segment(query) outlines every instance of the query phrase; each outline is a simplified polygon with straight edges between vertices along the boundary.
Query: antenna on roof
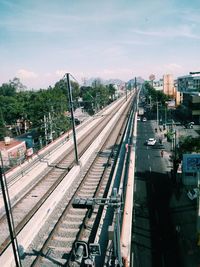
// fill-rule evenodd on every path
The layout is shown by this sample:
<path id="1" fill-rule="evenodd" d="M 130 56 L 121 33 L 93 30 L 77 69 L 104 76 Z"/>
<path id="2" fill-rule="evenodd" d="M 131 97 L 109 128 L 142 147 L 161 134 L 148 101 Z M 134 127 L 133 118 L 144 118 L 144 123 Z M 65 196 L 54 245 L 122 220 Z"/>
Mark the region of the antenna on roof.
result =
<path id="1" fill-rule="evenodd" d="M 200 72 L 189 72 L 190 75 L 199 74 L 200 74 Z"/>

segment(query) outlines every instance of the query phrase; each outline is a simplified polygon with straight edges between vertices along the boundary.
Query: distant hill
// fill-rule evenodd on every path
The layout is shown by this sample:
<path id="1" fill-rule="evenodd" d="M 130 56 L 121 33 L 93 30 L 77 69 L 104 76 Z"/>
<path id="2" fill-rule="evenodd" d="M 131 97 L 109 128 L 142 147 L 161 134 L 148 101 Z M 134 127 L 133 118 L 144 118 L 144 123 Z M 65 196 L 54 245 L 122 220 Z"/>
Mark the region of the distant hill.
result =
<path id="1" fill-rule="evenodd" d="M 86 80 L 84 85 L 89 86 L 91 86 L 95 80 L 97 80 L 101 82 L 102 84 L 106 85 L 110 84 L 121 85 L 125 84 L 125 81 L 123 81 L 119 79 L 114 79 L 104 80 L 100 78 L 91 78 L 87 80 Z"/>
<path id="2" fill-rule="evenodd" d="M 143 84 L 145 80 L 141 77 L 136 77 L 136 80 L 137 84 Z M 126 83 L 129 85 L 134 86 L 135 82 L 135 78 L 130 80 Z"/>
<path id="3" fill-rule="evenodd" d="M 119 79 L 114 79 L 104 80 L 100 78 L 90 78 L 90 79 L 83 81 L 86 83 L 83 85 L 87 86 L 91 86 L 95 80 L 97 80 L 101 82 L 101 83 L 105 85 L 112 84 L 120 86 L 124 85 L 125 83 L 128 84 L 134 85 L 135 81 L 135 79 L 132 79 L 127 82 L 128 81 L 124 81 Z M 144 79 L 140 77 L 136 77 L 137 83 L 140 84 L 144 83 Z"/>
<path id="4" fill-rule="evenodd" d="M 106 84 L 114 84 L 120 86 L 120 85 L 124 85 L 126 82 L 119 79 L 108 79 L 110 80 L 106 80 L 105 83 Z"/>

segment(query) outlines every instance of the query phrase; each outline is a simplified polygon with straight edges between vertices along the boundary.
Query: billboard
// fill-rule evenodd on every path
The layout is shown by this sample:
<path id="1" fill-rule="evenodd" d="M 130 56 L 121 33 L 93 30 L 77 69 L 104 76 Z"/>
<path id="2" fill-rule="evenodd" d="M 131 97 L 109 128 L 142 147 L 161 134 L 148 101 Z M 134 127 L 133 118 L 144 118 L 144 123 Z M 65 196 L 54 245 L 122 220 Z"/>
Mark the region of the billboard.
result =
<path id="1" fill-rule="evenodd" d="M 186 172 L 200 172 L 200 154 L 183 154 L 183 171 Z"/>

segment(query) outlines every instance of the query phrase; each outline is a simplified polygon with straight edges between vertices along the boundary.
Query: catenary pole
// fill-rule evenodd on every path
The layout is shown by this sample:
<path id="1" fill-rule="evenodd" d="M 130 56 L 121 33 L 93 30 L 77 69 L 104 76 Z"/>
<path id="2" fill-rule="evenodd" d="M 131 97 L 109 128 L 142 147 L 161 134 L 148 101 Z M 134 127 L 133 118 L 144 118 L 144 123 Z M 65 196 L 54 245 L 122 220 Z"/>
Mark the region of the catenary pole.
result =
<path id="1" fill-rule="evenodd" d="M 71 116 L 72 121 L 73 133 L 74 145 L 75 153 L 75 157 L 77 165 L 79 165 L 78 151 L 77 146 L 76 135 L 75 126 L 74 113 L 73 106 L 72 93 L 70 81 L 69 77 L 69 73 L 65 74 L 66 76 L 68 91 L 69 97 L 69 101 Z"/>
<path id="2" fill-rule="evenodd" d="M 8 191 L 6 179 L 3 169 L 3 161 L 1 155 L 0 156 L 1 160 L 0 173 L 0 181 L 3 198 L 5 209 L 8 225 L 11 241 L 14 257 L 16 267 L 22 267 L 19 253 L 19 249 L 15 231 L 14 222 L 12 214 L 11 205 Z"/>

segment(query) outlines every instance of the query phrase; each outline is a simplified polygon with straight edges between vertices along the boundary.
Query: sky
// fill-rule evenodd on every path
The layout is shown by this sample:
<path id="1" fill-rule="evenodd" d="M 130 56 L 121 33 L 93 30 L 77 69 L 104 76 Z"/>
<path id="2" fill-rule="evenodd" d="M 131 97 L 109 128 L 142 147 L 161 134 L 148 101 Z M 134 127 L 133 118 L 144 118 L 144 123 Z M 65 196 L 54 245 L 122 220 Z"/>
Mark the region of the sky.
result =
<path id="1" fill-rule="evenodd" d="M 92 77 L 98 77 L 104 79 L 119 79 L 126 81 L 138 76 L 148 79 L 150 74 L 154 74 L 157 80 L 162 78 L 163 74 L 173 74 L 174 78 L 182 75 L 186 75 L 191 71 L 200 71 L 200 0 L 194 0 L 77 0 L 0 0 L 0 84 L 7 82 L 15 77 L 20 78 L 21 82 L 29 88 L 36 89 L 52 86 L 63 77 L 66 72 L 73 75 L 79 83 Z"/>

